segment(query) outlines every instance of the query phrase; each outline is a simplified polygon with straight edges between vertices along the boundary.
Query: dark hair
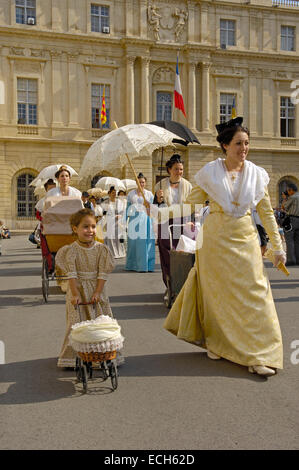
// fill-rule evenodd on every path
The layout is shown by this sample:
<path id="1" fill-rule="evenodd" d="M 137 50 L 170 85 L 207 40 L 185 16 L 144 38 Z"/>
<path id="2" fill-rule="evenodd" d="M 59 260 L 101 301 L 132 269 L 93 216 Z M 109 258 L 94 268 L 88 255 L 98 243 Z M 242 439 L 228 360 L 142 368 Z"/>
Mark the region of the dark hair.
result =
<path id="1" fill-rule="evenodd" d="M 166 163 L 167 172 L 169 173 L 169 169 L 171 169 L 174 164 L 179 163 L 183 164 L 183 160 L 182 162 L 181 157 L 179 154 L 173 154 L 170 159 Z"/>
<path id="2" fill-rule="evenodd" d="M 89 208 L 85 208 L 71 215 L 70 219 L 70 223 L 71 227 L 76 226 L 74 227 L 78 227 L 84 217 L 89 216 L 93 217 L 96 220 L 94 212 L 90 209 Z"/>
<path id="3" fill-rule="evenodd" d="M 83 191 L 82 194 L 83 197 L 89 197 L 89 193 L 87 191 Z"/>
<path id="4" fill-rule="evenodd" d="M 55 185 L 56 187 L 56 184 L 53 179 L 48 179 L 44 185 L 45 190 L 47 190 L 47 187 L 50 185 Z"/>
<path id="5" fill-rule="evenodd" d="M 248 128 L 241 125 L 235 125 L 237 126 L 229 127 L 225 128 L 217 137 L 217 140 L 220 144 L 222 150 L 226 155 L 226 149 L 225 151 L 224 145 L 229 145 L 232 140 L 234 136 L 237 132 L 243 132 L 250 136 L 250 133 Z"/>
<path id="6" fill-rule="evenodd" d="M 118 195 L 120 195 L 120 193 L 124 193 L 124 195 L 126 195 L 126 191 L 124 190 L 119 190 Z"/>
<path id="7" fill-rule="evenodd" d="M 108 194 L 112 194 L 110 193 L 115 190 L 115 186 L 111 186 L 108 192 Z"/>
<path id="8" fill-rule="evenodd" d="M 140 172 L 137 177 L 139 179 L 145 179 L 143 180 L 147 181 L 147 178 L 142 174 L 144 173 Z"/>
<path id="9" fill-rule="evenodd" d="M 63 164 L 55 174 L 55 177 L 57 180 L 61 172 L 66 171 L 67 171 L 70 177 L 71 177 L 71 174 L 68 168 L 64 165 Z"/>
<path id="10" fill-rule="evenodd" d="M 295 192 L 299 191 L 298 190 L 297 186 L 295 185 L 297 184 L 292 183 L 288 183 L 287 185 L 287 189 L 290 189 L 294 191 Z"/>

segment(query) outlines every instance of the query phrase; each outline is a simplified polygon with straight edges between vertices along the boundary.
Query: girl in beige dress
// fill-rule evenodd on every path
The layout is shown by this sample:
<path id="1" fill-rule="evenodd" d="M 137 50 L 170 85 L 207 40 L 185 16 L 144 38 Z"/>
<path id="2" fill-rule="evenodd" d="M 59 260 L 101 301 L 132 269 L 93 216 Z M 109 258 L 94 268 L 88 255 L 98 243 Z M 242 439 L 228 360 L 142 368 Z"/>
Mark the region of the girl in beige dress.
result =
<path id="1" fill-rule="evenodd" d="M 70 221 L 73 231 L 77 236 L 77 240 L 70 245 L 66 245 L 58 250 L 55 260 L 56 264 L 68 279 L 68 283 L 66 295 L 66 320 L 67 324 L 65 337 L 60 355 L 58 361 L 58 367 L 75 367 L 76 354 L 69 344 L 69 336 L 72 325 L 80 321 L 78 309 L 75 308 L 78 303 L 85 303 L 90 302 L 95 303 L 95 311 L 92 305 L 85 305 L 80 307 L 81 311 L 84 316 L 83 320 L 92 320 L 102 314 L 112 316 L 109 300 L 106 292 L 105 285 L 108 275 L 114 269 L 114 261 L 109 248 L 101 243 L 95 241 L 96 227 L 96 221 L 94 213 L 89 209 L 82 209 L 71 217 Z"/>

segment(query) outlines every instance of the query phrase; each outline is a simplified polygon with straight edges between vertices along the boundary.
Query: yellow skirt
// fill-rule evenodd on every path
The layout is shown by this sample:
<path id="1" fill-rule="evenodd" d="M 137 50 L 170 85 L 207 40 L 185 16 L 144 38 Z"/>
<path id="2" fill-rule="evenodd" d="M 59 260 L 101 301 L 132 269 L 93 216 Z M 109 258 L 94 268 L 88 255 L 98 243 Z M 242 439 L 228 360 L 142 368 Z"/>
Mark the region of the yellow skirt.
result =
<path id="1" fill-rule="evenodd" d="M 283 368 L 283 351 L 280 327 L 268 278 L 264 266 L 256 230 L 249 214 L 237 219 L 222 212 L 216 212 L 209 215 L 205 222 L 203 234 L 203 244 L 201 249 L 197 251 L 195 266 L 191 271 L 164 324 L 164 328 L 176 335 L 177 337 L 207 349 L 216 354 L 231 361 L 245 366 L 264 365 L 275 368 Z"/>

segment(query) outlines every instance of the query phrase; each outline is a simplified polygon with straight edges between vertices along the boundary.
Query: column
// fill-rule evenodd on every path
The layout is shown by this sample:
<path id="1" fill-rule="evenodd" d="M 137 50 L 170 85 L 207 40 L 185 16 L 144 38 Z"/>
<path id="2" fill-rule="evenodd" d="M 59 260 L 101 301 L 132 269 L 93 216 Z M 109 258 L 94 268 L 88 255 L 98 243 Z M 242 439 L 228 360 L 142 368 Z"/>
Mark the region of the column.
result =
<path id="1" fill-rule="evenodd" d="M 77 60 L 79 56 L 79 53 L 68 53 L 68 64 L 69 86 L 69 107 L 68 112 L 69 110 L 68 120 L 70 126 L 78 126 L 79 113 L 78 112 L 78 79 Z"/>
<path id="2" fill-rule="evenodd" d="M 133 34 L 133 20 L 134 14 L 133 1 L 131 0 L 126 0 L 126 35 L 128 36 L 132 36 Z"/>
<path id="3" fill-rule="evenodd" d="M 141 119 L 142 123 L 150 122 L 149 121 L 149 70 L 150 58 L 148 57 L 142 57 L 141 60 L 141 115 Z"/>
<path id="4" fill-rule="evenodd" d="M 210 120 L 209 99 L 210 92 L 209 79 L 209 72 L 210 66 L 211 64 L 207 62 L 203 62 L 202 65 L 202 129 L 205 133 L 210 131 Z"/>
<path id="5" fill-rule="evenodd" d="M 61 52 L 57 51 L 50 51 L 52 59 L 52 94 L 53 98 L 52 103 L 52 126 L 63 126 L 62 105 L 63 99 L 62 92 L 62 81 L 61 58 Z"/>
<path id="6" fill-rule="evenodd" d="M 256 75 L 255 75 L 257 71 L 254 69 L 249 69 L 249 91 L 248 95 L 249 95 L 248 101 L 249 105 L 249 121 L 248 126 L 250 130 L 250 134 L 252 135 L 256 135 L 257 131 L 257 84 Z"/>
<path id="7" fill-rule="evenodd" d="M 135 57 L 131 56 L 127 56 L 126 61 L 126 75 L 127 79 L 126 88 L 126 120 L 127 124 L 132 123 L 134 123 L 134 67 Z"/>
<path id="8" fill-rule="evenodd" d="M 188 124 L 191 129 L 196 129 L 196 69 L 197 63 L 193 61 L 188 63 L 188 69 L 189 87 L 188 94 L 188 109 L 187 113 L 188 119 Z"/>
<path id="9" fill-rule="evenodd" d="M 143 38 L 147 38 L 147 0 L 141 0 L 139 1 L 140 5 L 140 37 Z"/>
<path id="10" fill-rule="evenodd" d="M 188 5 L 188 41 L 191 42 L 195 42 L 195 5 L 191 2 L 189 0 Z"/>
<path id="11" fill-rule="evenodd" d="M 201 5 L 200 27 L 200 42 L 204 43 L 208 42 L 208 6 L 204 5 Z"/>

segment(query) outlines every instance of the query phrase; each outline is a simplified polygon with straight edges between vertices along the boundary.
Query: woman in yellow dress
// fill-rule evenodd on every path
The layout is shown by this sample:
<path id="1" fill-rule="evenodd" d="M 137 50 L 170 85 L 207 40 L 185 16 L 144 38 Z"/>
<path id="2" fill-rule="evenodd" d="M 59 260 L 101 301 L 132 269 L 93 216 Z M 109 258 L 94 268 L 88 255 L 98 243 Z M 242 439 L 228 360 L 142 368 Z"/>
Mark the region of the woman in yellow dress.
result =
<path id="1" fill-rule="evenodd" d="M 283 368 L 283 353 L 281 333 L 269 282 L 264 267 L 257 232 L 251 214 L 251 209 L 254 204 L 269 237 L 275 254 L 275 267 L 280 262 L 285 262 L 285 256 L 267 190 L 269 179 L 267 172 L 246 159 L 249 148 L 249 130 L 241 125 L 244 120 L 240 117 L 216 126 L 218 133 L 217 139 L 224 153 L 224 159 L 220 158 L 205 165 L 195 176 L 196 186 L 185 202 L 193 204 L 203 204 L 208 198 L 210 202 L 210 213 L 204 224 L 202 232 L 202 247 L 196 251 L 196 261 L 164 324 L 165 328 L 180 338 L 207 349 L 208 357 L 212 359 L 223 358 L 248 367 L 250 372 L 267 376 L 275 374 L 277 368 Z"/>

